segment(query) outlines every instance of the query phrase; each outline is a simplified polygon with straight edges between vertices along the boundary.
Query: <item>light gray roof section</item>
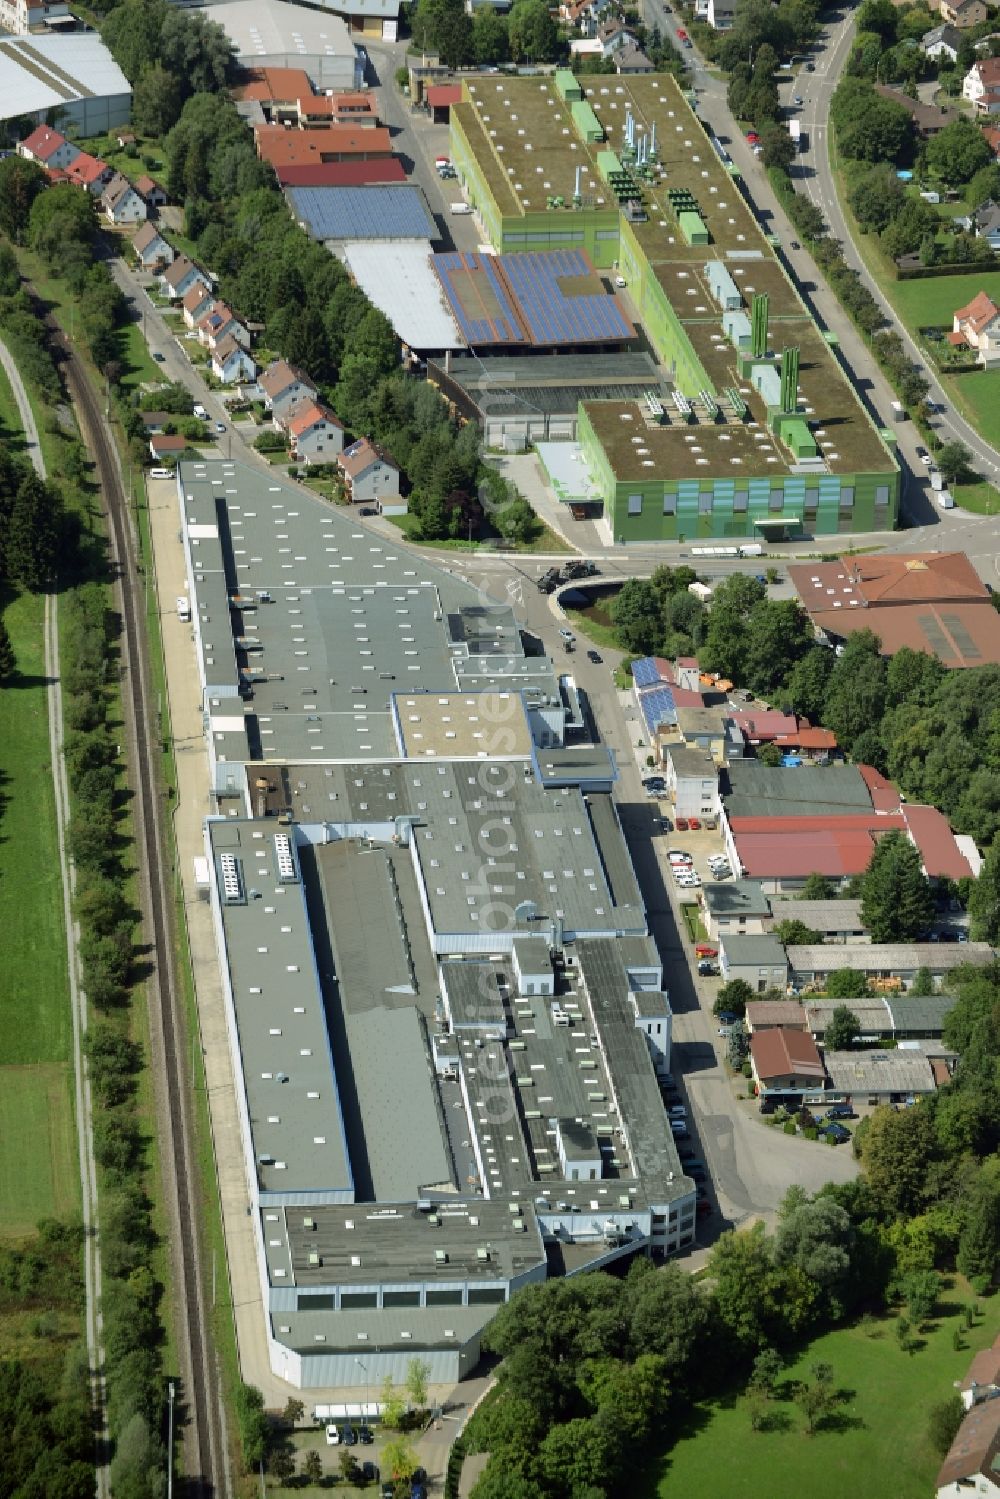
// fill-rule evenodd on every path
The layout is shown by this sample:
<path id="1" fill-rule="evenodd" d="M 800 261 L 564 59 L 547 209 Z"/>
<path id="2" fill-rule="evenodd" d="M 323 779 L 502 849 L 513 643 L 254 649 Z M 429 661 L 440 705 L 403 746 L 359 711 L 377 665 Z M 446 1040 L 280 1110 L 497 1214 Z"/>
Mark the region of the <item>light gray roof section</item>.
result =
<path id="1" fill-rule="evenodd" d="M 771 768 L 755 761 L 735 761 L 728 765 L 729 793 L 725 798 L 727 813 L 732 816 L 777 817 L 785 816 L 848 815 L 871 812 L 872 805 L 870 793 L 857 767 L 843 765 L 819 767 L 808 766 Z"/>
<path id="2" fill-rule="evenodd" d="M 739 966 L 786 967 L 786 950 L 777 939 L 768 934 L 737 934 L 723 933 L 719 940 L 727 962 Z"/>
<path id="3" fill-rule="evenodd" d="M 798 919 L 811 929 L 824 933 L 863 933 L 865 929 L 861 914 L 861 904 L 859 900 L 817 900 L 791 899 L 787 900 L 771 897 L 770 908 L 775 922 Z"/>
<path id="4" fill-rule="evenodd" d="M 512 947 L 513 954 L 522 972 L 547 974 L 551 972 L 552 965 L 549 945 L 548 941 L 540 936 L 524 936 L 515 938 Z"/>
<path id="5" fill-rule="evenodd" d="M 423 1018 L 413 1005 L 397 1009 L 378 1008 L 352 1016 L 350 1024 L 351 1064 L 359 1097 L 373 1106 L 362 1120 L 372 1187 L 377 1202 L 412 1201 L 429 1189 L 452 1189 L 454 1174 L 446 1141 Z"/>
<path id="6" fill-rule="evenodd" d="M 261 1192 L 278 1193 L 334 1191 L 353 1194 L 353 1180 L 298 861 L 293 852 L 294 878 L 282 877 L 274 838 L 295 833 L 272 822 L 249 822 L 228 819 L 209 822 L 208 831 L 220 892 L 223 886 L 222 856 L 235 857 L 239 900 L 219 906 L 242 1060 L 243 1078 Z"/>
<path id="7" fill-rule="evenodd" d="M 34 35 L 0 39 L 0 118 L 9 119 L 66 106 L 85 97 L 118 97 L 131 95 L 131 86 L 97 32 L 76 32 L 66 35 Z"/>
<path id="8" fill-rule="evenodd" d="M 943 994 L 924 996 L 915 996 L 905 993 L 886 997 L 886 1004 L 891 1016 L 894 1029 L 901 1034 L 941 1033 L 946 1019 L 957 1003 L 956 997 Z"/>
<path id="9" fill-rule="evenodd" d="M 440 973 L 454 1028 L 488 1029 L 504 1031 L 506 1027 L 505 1012 L 497 980 L 496 964 L 491 962 L 452 961 L 441 964 Z"/>
<path id="10" fill-rule="evenodd" d="M 606 794 L 593 794 L 586 799 L 586 804 L 609 886 L 615 906 L 642 909 L 642 900 L 630 854 L 622 832 L 613 798 Z M 644 920 L 641 927 L 645 930 Z"/>
<path id="11" fill-rule="evenodd" d="M 211 5 L 210 18 L 223 26 L 245 64 L 252 67 L 258 59 L 289 53 L 289 66 L 294 66 L 294 54 L 354 56 L 354 47 L 347 24 L 343 18 L 328 11 L 324 14 L 308 7 L 276 0 L 218 0 Z"/>
<path id="12" fill-rule="evenodd" d="M 477 1336 L 496 1315 L 496 1305 L 457 1306 L 407 1307 L 387 1309 L 341 1310 L 333 1317 L 329 1312 L 274 1311 L 270 1313 L 271 1328 L 278 1342 L 306 1355 L 321 1355 L 338 1351 L 357 1355 L 359 1349 L 400 1350 L 412 1353 L 422 1350 L 458 1349 Z M 314 1338 L 321 1335 L 324 1341 L 317 1343 Z"/>
<path id="13" fill-rule="evenodd" d="M 834 1091 L 854 1094 L 870 1091 L 907 1094 L 932 1092 L 936 1088 L 929 1060 L 922 1053 L 894 1049 L 883 1052 L 874 1051 L 824 1052 L 824 1063 Z"/>
<path id="14" fill-rule="evenodd" d="M 415 210 L 411 217 L 388 222 L 380 234 L 376 232 L 378 225 L 373 225 L 364 242 L 350 241 L 343 246 L 344 258 L 353 277 L 372 302 L 385 314 L 397 335 L 409 348 L 423 352 L 452 349 L 462 346 L 462 337 L 459 328 L 443 297 L 440 285 L 430 265 L 430 240 L 418 238 L 417 214 Z M 402 187 L 383 189 L 392 193 L 408 190 Z M 437 231 L 431 223 L 430 234 L 437 238 Z M 378 189 L 359 189 L 367 194 Z"/>
<path id="15" fill-rule="evenodd" d="M 534 756 L 544 785 L 582 784 L 592 782 L 613 782 L 619 778 L 613 752 L 607 745 L 573 745 L 560 748 L 538 749 Z"/>
<path id="16" fill-rule="evenodd" d="M 286 191 L 294 216 L 305 225 L 312 236 L 321 241 L 408 240 L 422 242 L 424 256 L 430 256 L 430 240 L 437 238 L 437 230 L 420 187 L 410 184 L 374 184 L 367 186 L 288 187 Z"/>
<path id="17" fill-rule="evenodd" d="M 704 885 L 701 894 L 706 909 L 715 917 L 741 916 L 769 916 L 771 908 L 768 897 L 764 895 L 762 886 L 759 881 L 741 879 Z"/>
<path id="18" fill-rule="evenodd" d="M 967 963 L 982 967 L 993 960 L 993 949 L 986 943 L 937 944 L 931 943 L 895 944 L 845 944 L 789 946 L 786 951 L 790 967 L 797 972 L 826 972 L 847 968 L 889 976 L 911 973 L 921 966 L 929 967 L 932 972 L 949 971 Z"/>
<path id="19" fill-rule="evenodd" d="M 718 768 L 708 751 L 684 744 L 669 743 L 666 747 L 666 752 L 669 756 L 676 774 L 683 777 L 717 780 Z"/>
<path id="20" fill-rule="evenodd" d="M 859 1021 L 859 1035 L 886 1035 L 892 1028 L 892 1016 L 885 999 L 814 1000 L 810 997 L 802 1001 L 807 1023 L 812 1032 L 824 1032 L 836 1010 L 846 1005 Z"/>

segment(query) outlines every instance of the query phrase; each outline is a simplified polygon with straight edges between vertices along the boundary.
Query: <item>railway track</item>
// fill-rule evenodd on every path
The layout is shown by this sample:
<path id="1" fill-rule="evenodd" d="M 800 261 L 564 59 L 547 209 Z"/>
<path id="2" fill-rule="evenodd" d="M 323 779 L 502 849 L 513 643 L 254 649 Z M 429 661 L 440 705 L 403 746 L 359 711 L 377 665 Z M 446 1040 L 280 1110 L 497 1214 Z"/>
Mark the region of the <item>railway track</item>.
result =
<path id="1" fill-rule="evenodd" d="M 46 318 L 87 447 L 97 467 L 110 533 L 111 551 L 122 620 L 123 705 L 130 744 L 135 799 L 133 808 L 143 910 L 155 968 L 149 981 L 152 1066 L 157 1098 L 165 1205 L 172 1228 L 172 1260 L 176 1297 L 178 1363 L 175 1414 L 183 1459 L 174 1491 L 186 1499 L 219 1499 L 229 1491 L 216 1359 L 207 1309 L 198 1227 L 201 1218 L 197 1176 L 193 1159 L 191 1103 L 185 1084 L 188 1049 L 175 981 L 171 921 L 171 895 L 159 813 L 156 734 L 152 726 L 147 645 L 143 619 L 144 589 L 139 577 L 121 471 L 99 401 L 72 343 L 51 316 Z"/>

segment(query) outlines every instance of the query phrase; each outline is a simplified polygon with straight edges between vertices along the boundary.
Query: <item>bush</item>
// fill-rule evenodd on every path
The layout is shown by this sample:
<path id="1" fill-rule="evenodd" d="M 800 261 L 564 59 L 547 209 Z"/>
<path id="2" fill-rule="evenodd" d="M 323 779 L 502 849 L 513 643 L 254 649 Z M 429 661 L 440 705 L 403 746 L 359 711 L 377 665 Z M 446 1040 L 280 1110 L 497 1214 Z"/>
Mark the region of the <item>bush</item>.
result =
<path id="1" fill-rule="evenodd" d="M 797 1125 L 793 1119 L 787 1119 L 783 1126 L 783 1132 L 787 1135 L 795 1135 L 797 1132 Z"/>

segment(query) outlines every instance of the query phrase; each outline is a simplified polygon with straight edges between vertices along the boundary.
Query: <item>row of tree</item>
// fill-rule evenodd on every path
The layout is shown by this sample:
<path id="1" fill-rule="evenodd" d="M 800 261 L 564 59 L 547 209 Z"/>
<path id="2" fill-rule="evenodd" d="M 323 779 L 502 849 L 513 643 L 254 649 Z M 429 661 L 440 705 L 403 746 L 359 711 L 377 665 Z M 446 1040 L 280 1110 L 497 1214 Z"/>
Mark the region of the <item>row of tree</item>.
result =
<path id="1" fill-rule="evenodd" d="M 516 0 L 505 17 L 488 7 L 478 8 L 471 17 L 460 0 L 417 0 L 410 19 L 413 44 L 423 51 L 436 53 L 447 67 L 457 68 L 474 64 L 485 66 L 507 63 L 552 63 L 566 51 L 566 44 L 544 0 Z"/>
<path id="2" fill-rule="evenodd" d="M 851 1183 L 829 1185 L 813 1196 L 794 1186 L 785 1196 L 774 1233 L 757 1226 L 720 1237 L 701 1284 L 672 1264 L 657 1272 L 640 1259 L 623 1280 L 596 1273 L 525 1288 L 500 1310 L 485 1339 L 503 1358 L 495 1390 L 469 1422 L 464 1439 L 467 1450 L 489 1452 L 489 1462 L 474 1491 L 475 1499 L 595 1499 L 620 1490 L 622 1473 L 636 1472 L 646 1455 L 663 1449 L 700 1399 L 752 1386 L 762 1400 L 772 1394 L 788 1354 L 825 1328 L 857 1315 L 902 1307 L 905 1334 L 932 1316 L 941 1290 L 940 1272 L 957 1268 L 978 1288 L 990 1283 L 1000 1259 L 1000 1089 L 997 1065 L 1000 1046 L 1000 968 L 964 971 L 945 1039 L 962 1054 L 953 1082 L 910 1110 L 877 1109 L 858 1131 L 862 1176 Z M 828 1407 L 831 1377 L 817 1367 L 799 1402 L 811 1430 Z M 915 1420 L 932 1415 L 917 1408 Z"/>

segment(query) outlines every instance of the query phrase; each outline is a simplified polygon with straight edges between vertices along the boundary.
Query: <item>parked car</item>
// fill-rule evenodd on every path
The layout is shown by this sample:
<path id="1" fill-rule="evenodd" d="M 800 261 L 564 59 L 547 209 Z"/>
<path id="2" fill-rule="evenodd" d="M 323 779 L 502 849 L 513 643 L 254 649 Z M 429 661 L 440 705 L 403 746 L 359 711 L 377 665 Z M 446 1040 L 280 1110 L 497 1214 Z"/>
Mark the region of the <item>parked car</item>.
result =
<path id="1" fill-rule="evenodd" d="M 341 1441 L 342 1445 L 350 1447 L 351 1446 L 357 1445 L 358 1439 L 357 1434 L 352 1426 L 346 1424 L 341 1430 Z"/>
<path id="2" fill-rule="evenodd" d="M 672 1131 L 674 1139 L 682 1141 L 690 1139 L 690 1133 L 686 1127 L 681 1126 L 680 1128 L 674 1128 Z"/>
<path id="3" fill-rule="evenodd" d="M 675 818 L 675 825 L 678 831 L 688 831 L 690 826 L 688 819 L 680 816 Z"/>
<path id="4" fill-rule="evenodd" d="M 660 830 L 664 832 L 668 832 L 673 831 L 673 825 L 669 817 L 660 816 L 659 822 Z"/>
<path id="5" fill-rule="evenodd" d="M 803 98 L 799 95 L 794 95 L 792 98 L 792 104 L 799 107 L 803 105 Z"/>
<path id="6" fill-rule="evenodd" d="M 339 1446 L 341 1441 L 340 1432 L 336 1425 L 329 1423 L 326 1427 L 326 1444 L 332 1446 Z"/>
<path id="7" fill-rule="evenodd" d="M 370 1461 L 365 1461 L 361 1466 L 361 1472 L 363 1480 L 366 1484 L 378 1482 L 380 1474 L 377 1465 Z"/>
<path id="8" fill-rule="evenodd" d="M 701 887 L 702 882 L 700 877 L 695 871 L 677 876 L 677 883 L 687 888 Z"/>
<path id="9" fill-rule="evenodd" d="M 589 661 L 593 664 L 602 664 L 603 659 L 597 651 L 589 648 L 586 654 Z"/>
<path id="10" fill-rule="evenodd" d="M 700 943 L 695 945 L 695 952 L 698 957 L 713 958 L 718 956 L 718 949 L 710 944 Z"/>
<path id="11" fill-rule="evenodd" d="M 846 1104 L 837 1104 L 830 1107 L 827 1111 L 825 1117 L 828 1120 L 852 1119 L 857 1117 L 856 1113 L 850 1105 Z"/>
<path id="12" fill-rule="evenodd" d="M 152 357 L 157 363 L 165 363 L 165 355 L 159 351 L 153 351 Z"/>
<path id="13" fill-rule="evenodd" d="M 671 1118 L 685 1118 L 687 1114 L 687 1109 L 685 1105 L 680 1103 L 675 1103 L 668 1106 L 667 1111 Z"/>
<path id="14" fill-rule="evenodd" d="M 707 1173 L 704 1164 L 694 1158 L 685 1164 L 684 1174 L 696 1181 L 702 1181 L 706 1179 Z"/>
<path id="15" fill-rule="evenodd" d="M 704 977 L 717 976 L 719 972 L 718 965 L 706 959 L 699 961 L 697 969 L 698 975 Z"/>
<path id="16" fill-rule="evenodd" d="M 712 1204 L 706 1200 L 702 1200 L 697 1202 L 696 1210 L 697 1216 L 701 1217 L 710 1216 L 713 1211 Z"/>
<path id="17" fill-rule="evenodd" d="M 829 1140 L 836 1144 L 845 1143 L 851 1139 L 851 1133 L 842 1125 L 834 1123 L 822 1129 L 821 1133 Z"/>
<path id="18" fill-rule="evenodd" d="M 673 864 L 692 865 L 693 861 L 692 855 L 684 850 L 674 848 L 668 850 L 668 859 Z"/>
<path id="19" fill-rule="evenodd" d="M 752 130 L 746 131 L 746 140 L 752 145 L 758 143 L 760 138 L 756 131 Z"/>
<path id="20" fill-rule="evenodd" d="M 701 822 L 697 817 L 688 818 L 688 826 L 691 831 L 697 831 L 701 829 Z"/>
<path id="21" fill-rule="evenodd" d="M 725 1011 L 721 1011 L 717 1017 L 722 1024 L 729 1025 L 735 1024 L 740 1017 L 733 1012 Z"/>
<path id="22" fill-rule="evenodd" d="M 559 629 L 559 634 L 561 638 L 567 641 L 575 641 L 575 634 L 569 627 L 565 626 Z"/>

